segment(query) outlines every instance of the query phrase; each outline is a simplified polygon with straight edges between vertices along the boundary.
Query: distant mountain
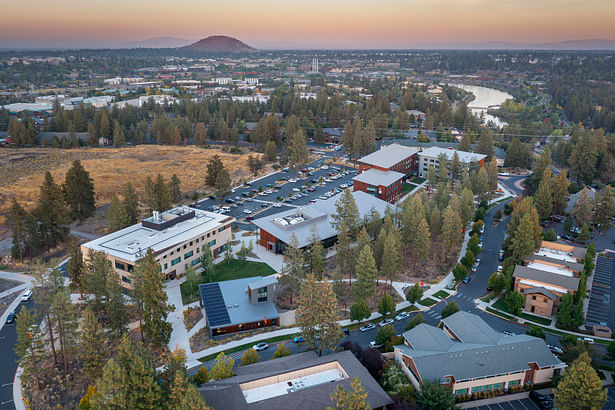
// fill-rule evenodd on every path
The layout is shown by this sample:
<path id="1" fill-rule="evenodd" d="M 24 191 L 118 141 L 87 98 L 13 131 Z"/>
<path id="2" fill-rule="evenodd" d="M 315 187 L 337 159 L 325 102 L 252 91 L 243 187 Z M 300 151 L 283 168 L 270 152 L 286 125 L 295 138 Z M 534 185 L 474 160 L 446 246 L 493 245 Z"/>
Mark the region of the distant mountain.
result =
<path id="1" fill-rule="evenodd" d="M 187 46 L 181 48 L 184 50 L 204 52 L 225 53 L 250 52 L 257 51 L 257 50 L 234 38 L 227 36 L 216 35 L 207 37 Z"/>
<path id="2" fill-rule="evenodd" d="M 470 43 L 425 43 L 418 45 L 418 48 L 427 49 L 431 48 L 436 49 L 475 49 L 479 50 L 483 49 L 506 50 L 615 50 L 615 40 L 599 39 L 588 39 L 586 40 L 571 40 L 558 42 L 542 43 L 520 43 L 501 41 L 497 41 Z"/>
<path id="3" fill-rule="evenodd" d="M 189 44 L 195 40 L 189 39 L 178 38 L 172 37 L 156 37 L 148 39 L 139 41 L 131 41 L 123 43 L 121 46 L 127 48 L 176 48 L 185 46 Z"/>

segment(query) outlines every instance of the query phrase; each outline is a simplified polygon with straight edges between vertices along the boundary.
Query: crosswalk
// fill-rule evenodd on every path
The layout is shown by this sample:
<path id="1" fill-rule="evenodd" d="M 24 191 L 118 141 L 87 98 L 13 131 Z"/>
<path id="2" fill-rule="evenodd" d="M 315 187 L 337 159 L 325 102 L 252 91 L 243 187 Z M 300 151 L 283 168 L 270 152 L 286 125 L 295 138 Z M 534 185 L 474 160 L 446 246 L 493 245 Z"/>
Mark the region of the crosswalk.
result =
<path id="1" fill-rule="evenodd" d="M 467 295 L 457 294 L 455 297 L 455 299 L 461 299 L 472 302 L 474 301 L 474 298 L 471 297 Z"/>
<path id="2" fill-rule="evenodd" d="M 427 315 L 435 319 L 440 320 L 442 317 L 439 313 L 434 310 L 429 310 L 424 312 Z"/>

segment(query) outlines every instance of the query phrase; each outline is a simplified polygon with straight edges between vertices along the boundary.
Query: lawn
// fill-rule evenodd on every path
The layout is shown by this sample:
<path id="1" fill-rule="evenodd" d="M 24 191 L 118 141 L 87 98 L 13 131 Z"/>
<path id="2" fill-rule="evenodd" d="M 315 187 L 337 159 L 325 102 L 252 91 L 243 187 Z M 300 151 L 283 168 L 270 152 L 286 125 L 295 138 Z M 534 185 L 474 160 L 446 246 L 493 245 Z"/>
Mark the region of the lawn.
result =
<path id="1" fill-rule="evenodd" d="M 449 293 L 445 292 L 444 290 L 440 290 L 433 295 L 431 295 L 440 299 L 443 299 L 449 296 Z"/>
<path id="2" fill-rule="evenodd" d="M 411 182 L 418 185 L 419 184 L 424 183 L 426 179 L 425 178 L 417 177 L 415 178 L 411 181 Z"/>
<path id="3" fill-rule="evenodd" d="M 402 192 L 410 192 L 416 188 L 418 186 L 416 185 L 411 183 L 407 183 L 407 182 L 402 185 Z"/>
<path id="4" fill-rule="evenodd" d="M 520 317 L 533 322 L 548 326 L 549 325 L 551 324 L 551 319 L 541 317 L 521 312 Z"/>
<path id="5" fill-rule="evenodd" d="M 515 320 L 514 319 L 513 317 L 506 314 L 500 312 L 496 310 L 489 307 L 486 307 L 487 311 L 492 313 L 505 319 L 511 320 Z"/>
<path id="6" fill-rule="evenodd" d="M 224 261 L 214 266 L 213 281 L 219 282 L 256 276 L 267 276 L 276 272 L 266 264 L 261 262 L 245 261 L 242 264 L 238 259 L 234 259 L 229 263 Z M 191 291 L 185 282 L 180 285 L 183 304 L 188 304 L 197 301 L 199 296 L 198 287 L 196 287 Z M 199 283 L 203 283 L 205 281 L 201 276 Z"/>
<path id="7" fill-rule="evenodd" d="M 439 302 L 435 300 L 430 298 L 425 298 L 427 299 L 420 300 L 419 303 L 424 306 L 431 306 Z"/>
<path id="8" fill-rule="evenodd" d="M 493 307 L 500 310 L 510 313 L 508 307 L 505 302 L 504 299 L 500 298 L 495 302 L 493 303 Z"/>
<path id="9" fill-rule="evenodd" d="M 257 342 L 245 344 L 243 345 L 228 349 L 223 351 L 227 356 L 231 354 L 242 350 L 246 350 L 250 348 L 255 344 L 260 342 L 273 343 L 293 339 L 296 334 L 289 335 L 283 335 L 261 340 Z M 200 362 L 205 363 L 215 359 L 220 353 L 215 353 L 210 355 L 198 359 Z"/>

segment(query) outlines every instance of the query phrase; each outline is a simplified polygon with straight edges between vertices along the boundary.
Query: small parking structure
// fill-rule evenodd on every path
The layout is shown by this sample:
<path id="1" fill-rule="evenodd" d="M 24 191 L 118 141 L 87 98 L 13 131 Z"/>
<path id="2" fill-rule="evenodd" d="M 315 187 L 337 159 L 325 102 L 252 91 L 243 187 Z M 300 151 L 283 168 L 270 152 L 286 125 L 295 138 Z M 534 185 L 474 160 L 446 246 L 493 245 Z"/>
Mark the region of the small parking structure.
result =
<path id="1" fill-rule="evenodd" d="M 586 327 L 590 328 L 601 323 L 606 323 L 611 329 L 615 328 L 615 317 L 610 315 L 612 294 L 613 290 L 613 279 L 615 271 L 615 259 L 600 255 L 597 258 L 595 271 L 592 278 L 592 285 L 590 294 L 588 310 L 586 318 Z"/>

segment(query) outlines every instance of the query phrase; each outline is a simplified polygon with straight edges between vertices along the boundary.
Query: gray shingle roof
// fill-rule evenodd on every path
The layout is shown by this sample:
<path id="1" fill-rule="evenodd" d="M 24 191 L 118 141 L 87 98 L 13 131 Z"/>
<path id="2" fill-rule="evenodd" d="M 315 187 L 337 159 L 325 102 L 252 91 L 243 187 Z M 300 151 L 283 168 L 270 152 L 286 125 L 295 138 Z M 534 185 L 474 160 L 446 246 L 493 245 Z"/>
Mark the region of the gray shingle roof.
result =
<path id="1" fill-rule="evenodd" d="M 530 268 L 525 266 L 517 265 L 515 268 L 513 275 L 516 278 L 533 280 L 541 282 L 546 284 L 550 284 L 565 288 L 565 289 L 578 290 L 579 282 L 579 278 L 567 276 L 537 269 Z"/>
<path id="2" fill-rule="evenodd" d="M 552 366 L 563 366 L 562 362 L 550 352 L 544 340 L 527 335 L 507 336 L 497 332 L 487 325 L 479 316 L 461 311 L 442 320 L 447 327 L 462 340 L 461 342 L 448 338 L 444 331 L 423 323 L 403 335 L 412 347 L 405 345 L 394 346 L 405 355 L 412 358 L 422 381 L 433 380 L 441 381 L 444 376 L 452 376 L 458 381 L 474 378 L 493 376 L 504 373 L 521 371 L 529 369 L 529 363 L 536 363 L 542 368 Z M 440 333 L 451 342 L 444 341 L 436 332 Z"/>
<path id="3" fill-rule="evenodd" d="M 345 390 L 349 391 L 352 378 L 358 377 L 367 394 L 367 400 L 372 408 L 383 407 L 391 404 L 392 400 L 349 350 L 318 357 L 315 352 L 311 351 L 273 360 L 261 362 L 247 366 L 236 367 L 236 376 L 219 381 L 204 384 L 198 389 L 207 404 L 217 410 L 238 410 L 251 409 L 274 410 L 299 409 L 304 410 L 321 410 L 332 404 L 330 397 L 337 385 L 341 385 Z M 248 404 L 239 385 L 243 383 L 326 363 L 337 361 L 348 374 L 350 378 L 339 381 L 323 384 L 264 400 Z"/>
<path id="4" fill-rule="evenodd" d="M 529 288 L 524 290 L 524 294 L 532 294 L 539 293 L 544 295 L 556 301 L 558 300 L 558 297 L 552 292 L 542 287 L 537 287 L 533 288 Z"/>
<path id="5" fill-rule="evenodd" d="M 357 182 L 362 182 L 370 185 L 377 186 L 381 185 L 387 187 L 400 180 L 404 177 L 404 174 L 394 171 L 381 171 L 377 169 L 371 168 L 353 177 L 353 181 Z"/>
<path id="6" fill-rule="evenodd" d="M 418 149 L 397 144 L 391 144 L 381 147 L 381 149 L 359 159 L 358 162 L 381 167 L 387 169 L 417 153 Z"/>

